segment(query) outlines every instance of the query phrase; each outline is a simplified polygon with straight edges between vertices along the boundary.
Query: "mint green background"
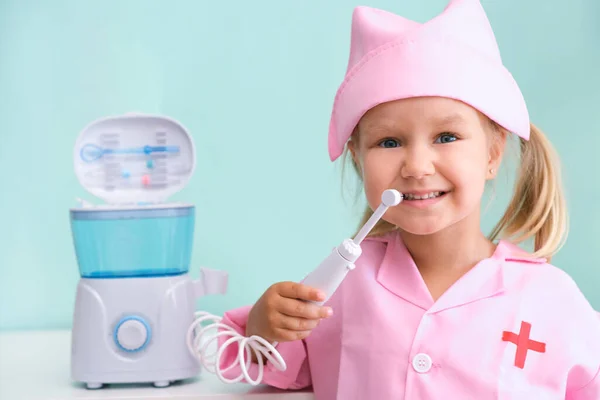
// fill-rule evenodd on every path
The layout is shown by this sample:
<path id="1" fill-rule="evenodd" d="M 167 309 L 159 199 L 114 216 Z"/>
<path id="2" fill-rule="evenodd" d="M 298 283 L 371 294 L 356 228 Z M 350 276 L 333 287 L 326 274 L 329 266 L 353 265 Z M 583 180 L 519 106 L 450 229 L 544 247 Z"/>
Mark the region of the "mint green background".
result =
<path id="1" fill-rule="evenodd" d="M 196 203 L 198 210 L 192 274 L 197 276 L 200 265 L 227 270 L 231 274 L 229 294 L 204 298 L 198 307 L 217 313 L 254 301 L 273 281 L 300 279 L 354 228 L 363 203 L 354 204 L 352 196 L 342 197 L 339 165 L 329 163 L 326 150 L 326 135 L 333 96 L 345 70 L 352 8 L 359 3 L 347 0 L 323 1 L 152 1 L 0 0 L 0 139 L 0 329 L 70 328 L 76 283 L 79 277 L 70 234 L 68 211 L 78 196 L 96 202 L 78 183 L 72 170 L 72 147 L 80 130 L 95 118 L 132 111 L 165 114 L 181 121 L 191 132 L 197 146 L 198 169 L 190 184 L 173 199 Z M 600 310 L 600 295 L 596 290 L 600 277 L 600 225 L 598 169 L 600 82 L 597 71 L 600 60 L 600 2 L 594 0 L 559 1 L 555 0 L 484 0 L 506 63 L 522 87 L 529 104 L 532 120 L 545 129 L 562 156 L 572 222 L 569 242 L 554 262 L 573 276 L 594 306 Z M 367 4 L 401 13 L 422 22 L 443 10 L 446 0 L 372 0 Z M 484 217 L 484 229 L 489 230 L 507 203 L 512 177 L 509 167 L 496 189 L 497 197 Z"/>

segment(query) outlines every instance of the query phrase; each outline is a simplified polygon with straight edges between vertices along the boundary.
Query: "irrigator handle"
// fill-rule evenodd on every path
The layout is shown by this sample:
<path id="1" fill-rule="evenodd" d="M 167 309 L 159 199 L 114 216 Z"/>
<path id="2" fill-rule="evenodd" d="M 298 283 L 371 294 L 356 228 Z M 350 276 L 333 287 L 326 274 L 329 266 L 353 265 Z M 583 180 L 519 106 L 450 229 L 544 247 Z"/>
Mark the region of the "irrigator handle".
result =
<path id="1" fill-rule="evenodd" d="M 321 302 L 314 302 L 320 306 L 325 303 L 333 294 L 337 289 L 350 270 L 354 269 L 354 262 L 359 258 L 362 253 L 360 244 L 387 210 L 389 207 L 398 205 L 402 200 L 402 196 L 397 190 L 389 189 L 382 193 L 382 202 L 375 212 L 363 226 L 354 239 L 346 239 L 325 258 L 318 267 L 309 274 L 301 283 L 308 286 L 322 290 L 326 295 L 326 299 Z"/>

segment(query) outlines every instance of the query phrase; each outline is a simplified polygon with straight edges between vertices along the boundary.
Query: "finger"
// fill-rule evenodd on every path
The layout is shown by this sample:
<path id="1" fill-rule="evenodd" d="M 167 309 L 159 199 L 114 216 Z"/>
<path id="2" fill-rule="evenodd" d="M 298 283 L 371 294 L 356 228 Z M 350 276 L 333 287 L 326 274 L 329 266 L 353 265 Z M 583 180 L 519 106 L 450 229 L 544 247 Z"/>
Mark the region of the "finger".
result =
<path id="1" fill-rule="evenodd" d="M 304 331 L 295 331 L 284 329 L 278 328 L 274 330 L 274 336 L 276 341 L 280 342 L 300 340 L 307 338 L 311 332 L 310 330 Z"/>
<path id="2" fill-rule="evenodd" d="M 294 331 L 309 331 L 317 327 L 320 322 L 320 319 L 315 319 L 297 318 L 288 316 L 283 314 L 279 314 L 275 327 L 276 328 L 284 329 Z"/>
<path id="3" fill-rule="evenodd" d="M 277 311 L 285 315 L 292 317 L 298 317 L 308 319 L 315 319 L 326 318 L 332 315 L 332 311 L 330 307 L 323 307 L 313 303 L 289 298 L 281 297 L 277 306 Z"/>
<path id="4" fill-rule="evenodd" d="M 299 299 L 309 301 L 313 301 L 317 302 L 324 301 L 326 296 L 321 290 L 304 285 L 300 283 L 292 282 L 286 282 L 278 287 L 279 293 L 282 297 L 286 297 L 294 299 Z"/>

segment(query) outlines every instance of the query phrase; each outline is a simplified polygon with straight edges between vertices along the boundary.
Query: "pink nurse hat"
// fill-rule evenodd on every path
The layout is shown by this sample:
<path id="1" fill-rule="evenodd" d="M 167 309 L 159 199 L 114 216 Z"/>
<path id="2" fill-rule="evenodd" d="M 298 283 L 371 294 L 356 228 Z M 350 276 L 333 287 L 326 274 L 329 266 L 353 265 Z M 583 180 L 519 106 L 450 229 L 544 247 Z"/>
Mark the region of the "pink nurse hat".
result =
<path id="1" fill-rule="evenodd" d="M 441 96 L 459 100 L 475 108 L 509 131 L 525 139 L 529 139 L 529 115 L 522 93 L 511 74 L 503 65 L 495 36 L 483 8 L 478 0 L 450 0 L 449 4 L 441 14 L 422 24 L 382 10 L 362 6 L 355 8 L 352 19 L 351 46 L 346 75 L 336 94 L 331 117 L 328 142 L 330 159 L 335 160 L 340 156 L 357 123 L 366 111 L 381 103 L 398 99 L 421 96 Z"/>

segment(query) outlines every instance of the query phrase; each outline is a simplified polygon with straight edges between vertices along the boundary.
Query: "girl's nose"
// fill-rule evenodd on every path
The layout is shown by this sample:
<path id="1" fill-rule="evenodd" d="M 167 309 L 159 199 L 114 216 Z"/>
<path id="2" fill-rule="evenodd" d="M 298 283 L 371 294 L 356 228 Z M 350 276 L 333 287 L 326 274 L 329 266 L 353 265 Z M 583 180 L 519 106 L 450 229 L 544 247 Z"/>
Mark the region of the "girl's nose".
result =
<path id="1" fill-rule="evenodd" d="M 416 146 L 407 150 L 405 159 L 402 166 L 401 172 L 402 178 L 407 178 L 422 179 L 435 173 L 432 152 L 424 146 Z"/>

